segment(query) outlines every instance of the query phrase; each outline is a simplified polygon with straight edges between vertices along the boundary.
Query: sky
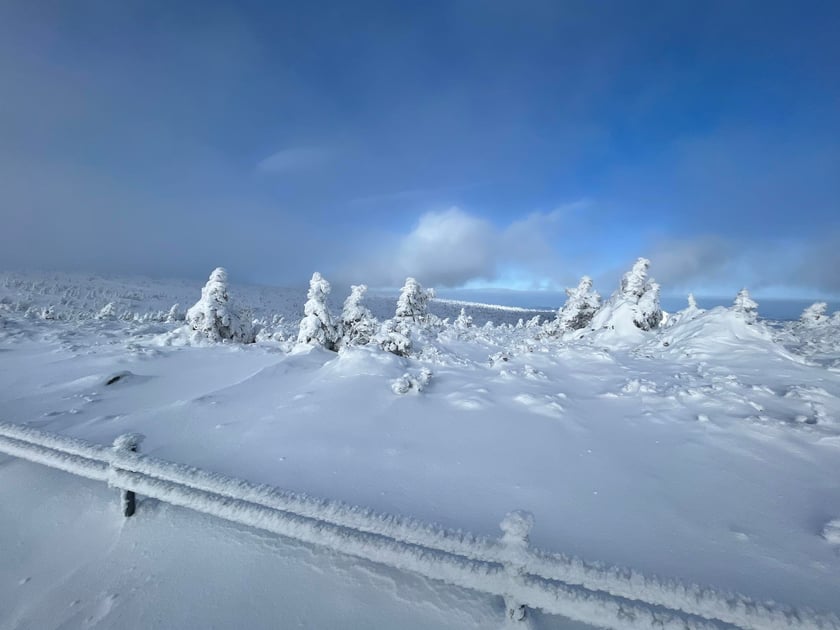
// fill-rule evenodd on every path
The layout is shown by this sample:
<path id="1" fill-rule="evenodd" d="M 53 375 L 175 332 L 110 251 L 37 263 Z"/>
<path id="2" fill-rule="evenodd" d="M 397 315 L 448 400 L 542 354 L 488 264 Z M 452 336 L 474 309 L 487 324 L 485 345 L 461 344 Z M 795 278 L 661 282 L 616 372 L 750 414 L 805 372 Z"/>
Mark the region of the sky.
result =
<path id="1" fill-rule="evenodd" d="M 232 281 L 301 286 L 316 269 L 335 282 L 395 288 L 410 274 L 426 286 L 558 291 L 588 273 L 605 295 L 638 256 L 647 257 L 664 294 L 730 295 L 743 286 L 768 297 L 839 297 L 840 278 L 840 2 L 662 1 L 469 0 L 286 2 L 0 0 L 0 267 L 202 278 L 218 265 L 227 267 Z"/>

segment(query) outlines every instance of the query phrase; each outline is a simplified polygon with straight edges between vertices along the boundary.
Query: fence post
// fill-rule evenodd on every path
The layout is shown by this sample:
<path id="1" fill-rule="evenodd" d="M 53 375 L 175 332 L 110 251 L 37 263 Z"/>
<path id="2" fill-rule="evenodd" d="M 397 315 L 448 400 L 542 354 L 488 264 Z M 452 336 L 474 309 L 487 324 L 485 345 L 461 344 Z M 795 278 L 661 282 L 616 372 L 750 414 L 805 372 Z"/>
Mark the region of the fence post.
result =
<path id="1" fill-rule="evenodd" d="M 508 513 L 500 523 L 500 527 L 503 533 L 501 543 L 507 547 L 508 559 L 504 565 L 506 571 L 513 581 L 523 573 L 525 562 L 523 556 L 528 546 L 529 535 L 534 523 L 534 515 L 526 511 L 517 510 Z M 504 596 L 507 617 L 513 621 L 524 621 L 527 614 L 526 607 L 509 595 Z"/>
<path id="2" fill-rule="evenodd" d="M 138 452 L 140 443 L 144 440 L 144 435 L 137 433 L 129 433 L 118 436 L 114 441 L 112 445 L 114 452 L 119 453 Z M 121 504 L 123 516 L 128 517 L 132 516 L 135 512 L 136 506 L 136 499 L 134 491 L 120 489 L 121 497 Z M 118 469 L 112 460 L 110 465 L 113 472 Z"/>

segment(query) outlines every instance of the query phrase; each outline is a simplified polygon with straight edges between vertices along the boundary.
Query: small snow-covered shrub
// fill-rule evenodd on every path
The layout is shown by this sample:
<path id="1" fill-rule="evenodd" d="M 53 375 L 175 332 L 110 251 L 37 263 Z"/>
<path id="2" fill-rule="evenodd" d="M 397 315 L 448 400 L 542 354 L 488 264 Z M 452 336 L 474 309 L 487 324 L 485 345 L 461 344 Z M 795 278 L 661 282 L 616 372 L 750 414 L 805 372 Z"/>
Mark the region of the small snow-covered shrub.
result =
<path id="1" fill-rule="evenodd" d="M 559 310 L 555 319 L 547 322 L 544 328 L 546 334 L 554 336 L 570 331 L 579 330 L 587 328 L 595 314 L 600 307 L 601 301 L 600 295 L 593 288 L 592 278 L 583 275 L 577 287 L 565 289 L 567 299 L 563 307 Z"/>
<path id="2" fill-rule="evenodd" d="M 396 394 L 406 394 L 412 392 L 420 393 L 427 387 L 431 380 L 432 376 L 431 370 L 424 366 L 414 377 L 407 372 L 392 382 L 391 387 L 392 391 Z"/>
<path id="3" fill-rule="evenodd" d="M 392 319 L 383 322 L 373 340 L 379 347 L 388 352 L 401 356 L 407 356 L 410 352 L 412 347 L 411 334 L 408 325 L 404 322 Z"/>
<path id="4" fill-rule="evenodd" d="M 758 304 L 751 298 L 749 293 L 746 288 L 742 288 L 738 293 L 733 303 L 732 311 L 739 314 L 749 323 L 754 323 L 757 319 L 757 314 Z"/>
<path id="5" fill-rule="evenodd" d="M 370 342 L 377 330 L 377 322 L 372 313 L 362 302 L 367 289 L 367 285 L 352 285 L 350 294 L 344 302 L 341 319 L 341 344 L 346 345 L 364 345 Z"/>
<path id="6" fill-rule="evenodd" d="M 599 329 L 614 329 L 628 331 L 634 327 L 643 331 L 648 331 L 659 327 L 663 317 L 659 301 L 660 286 L 654 281 L 647 278 L 650 261 L 644 258 L 639 258 L 630 270 L 622 278 L 619 288 L 592 318 L 592 327 Z"/>
<path id="7" fill-rule="evenodd" d="M 108 302 L 97 314 L 95 319 L 104 320 L 111 320 L 116 319 L 116 308 L 114 302 Z"/>
<path id="8" fill-rule="evenodd" d="M 462 307 L 458 316 L 454 322 L 454 327 L 462 330 L 473 326 L 473 320 L 471 316 L 467 315 L 465 309 Z"/>
<path id="9" fill-rule="evenodd" d="M 332 351 L 337 350 L 338 333 L 337 328 L 329 311 L 326 301 L 331 289 L 329 282 L 322 277 L 320 273 L 314 272 L 310 281 L 310 285 L 307 295 L 308 299 L 304 306 L 304 317 L 300 323 L 298 338 L 298 344 L 320 345 Z"/>
<path id="10" fill-rule="evenodd" d="M 824 302 L 816 302 L 804 310 L 800 318 L 800 321 L 807 326 L 814 326 L 826 323 L 830 320 L 827 314 L 827 304 Z"/>
<path id="11" fill-rule="evenodd" d="M 219 267 L 214 270 L 202 290 L 201 299 L 186 312 L 186 322 L 189 327 L 212 341 L 232 341 L 246 343 L 254 342 L 254 335 L 249 320 L 241 318 L 235 311 L 230 303 L 227 285 L 227 273 L 224 268 Z"/>
<path id="12" fill-rule="evenodd" d="M 417 280 L 412 277 L 407 277 L 399 297 L 395 313 L 395 319 L 400 320 L 409 321 L 418 324 L 425 324 L 428 320 L 428 300 L 434 297 L 434 291 L 430 289 L 424 289 Z"/>
<path id="13" fill-rule="evenodd" d="M 184 313 L 180 312 L 180 304 L 176 303 L 171 306 L 166 316 L 166 322 L 170 323 L 174 323 L 184 321 L 185 317 Z"/>

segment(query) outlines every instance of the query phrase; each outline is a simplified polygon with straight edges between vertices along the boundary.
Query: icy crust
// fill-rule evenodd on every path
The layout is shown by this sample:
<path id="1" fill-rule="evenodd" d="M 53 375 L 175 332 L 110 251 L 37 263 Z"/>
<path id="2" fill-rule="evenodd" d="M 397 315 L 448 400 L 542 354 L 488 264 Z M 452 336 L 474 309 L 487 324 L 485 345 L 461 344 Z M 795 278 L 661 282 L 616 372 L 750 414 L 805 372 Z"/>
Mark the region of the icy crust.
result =
<path id="1" fill-rule="evenodd" d="M 318 499 L 134 453 L 128 449 L 139 442 L 135 433 L 117 439 L 113 449 L 33 429 L 0 423 L 0 451 L 89 478 L 108 481 L 110 485 L 236 522 L 424 575 L 434 579 L 511 598 L 519 603 L 588 623 L 604 624 L 608 619 L 612 628 L 718 628 L 710 619 L 750 630 L 802 629 L 840 629 L 837 616 L 822 616 L 806 609 L 793 609 L 770 603 L 759 603 L 740 595 L 644 576 L 631 570 L 597 564 L 528 547 L 527 540 L 534 518 L 525 512 L 512 512 L 501 522 L 502 539 L 488 539 L 407 518 L 384 514 L 336 501 Z M 683 615 L 662 612 L 658 607 L 680 611 Z M 513 573 L 503 567 L 517 566 Z M 74 453 L 60 451 L 65 446 Z"/>

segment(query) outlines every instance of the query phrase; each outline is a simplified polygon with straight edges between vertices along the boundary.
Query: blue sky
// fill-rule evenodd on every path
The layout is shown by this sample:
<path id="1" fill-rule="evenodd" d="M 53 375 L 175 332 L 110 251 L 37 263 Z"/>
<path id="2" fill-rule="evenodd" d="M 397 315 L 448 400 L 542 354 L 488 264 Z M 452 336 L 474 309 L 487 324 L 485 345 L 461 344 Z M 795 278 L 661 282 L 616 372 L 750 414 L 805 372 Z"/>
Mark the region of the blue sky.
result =
<path id="1" fill-rule="evenodd" d="M 333 280 L 392 287 L 411 274 L 427 285 L 558 289 L 591 274 L 602 293 L 610 293 L 622 271 L 640 254 L 653 260 L 651 272 L 667 293 L 729 294 L 744 285 L 765 296 L 840 296 L 840 4 L 834 2 L 498 2 L 494 0 L 401 2 L 51 2 L 6 0 L 0 7 L 0 212 L 3 225 L 0 266 L 199 277 L 224 264 L 234 280 L 301 285 L 316 268 Z"/>

